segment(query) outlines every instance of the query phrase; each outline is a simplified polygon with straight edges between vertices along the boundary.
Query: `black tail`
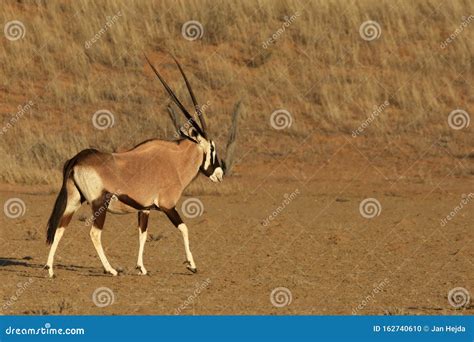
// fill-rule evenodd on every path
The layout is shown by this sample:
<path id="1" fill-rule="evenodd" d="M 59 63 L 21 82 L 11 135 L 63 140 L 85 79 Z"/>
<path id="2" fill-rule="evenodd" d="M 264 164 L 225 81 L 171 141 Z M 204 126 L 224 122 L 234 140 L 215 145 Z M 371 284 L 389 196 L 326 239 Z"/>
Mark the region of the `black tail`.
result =
<path id="1" fill-rule="evenodd" d="M 63 181 L 62 186 L 58 195 L 55 202 L 53 210 L 47 224 L 47 237 L 46 241 L 50 246 L 54 240 L 55 233 L 59 225 L 61 219 L 66 209 L 68 196 L 67 191 L 67 180 L 72 176 L 73 168 L 79 159 L 87 155 L 98 152 L 97 150 L 92 149 L 88 149 L 82 151 L 75 156 L 71 159 L 66 162 L 63 169 Z"/>

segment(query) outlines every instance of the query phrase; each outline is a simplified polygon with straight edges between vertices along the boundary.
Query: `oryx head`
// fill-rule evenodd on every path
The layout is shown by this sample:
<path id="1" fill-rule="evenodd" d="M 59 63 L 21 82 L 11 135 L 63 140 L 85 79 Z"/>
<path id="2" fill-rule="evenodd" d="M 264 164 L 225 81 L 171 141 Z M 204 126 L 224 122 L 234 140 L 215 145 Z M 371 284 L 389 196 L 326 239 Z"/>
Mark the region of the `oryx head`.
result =
<path id="1" fill-rule="evenodd" d="M 198 104 L 189 82 L 179 62 L 173 57 L 184 79 L 195 109 L 197 115 L 202 126 L 199 126 L 190 113 L 186 109 L 146 56 L 144 56 L 153 70 L 167 91 L 174 103 L 178 106 L 185 116 L 187 120 L 185 124 L 179 127 L 179 132 L 181 136 L 196 143 L 203 152 L 203 160 L 199 170 L 214 182 L 221 182 L 224 174 L 224 169 L 222 164 L 217 155 L 216 145 L 214 141 L 208 137 L 206 121 L 200 106 Z"/>

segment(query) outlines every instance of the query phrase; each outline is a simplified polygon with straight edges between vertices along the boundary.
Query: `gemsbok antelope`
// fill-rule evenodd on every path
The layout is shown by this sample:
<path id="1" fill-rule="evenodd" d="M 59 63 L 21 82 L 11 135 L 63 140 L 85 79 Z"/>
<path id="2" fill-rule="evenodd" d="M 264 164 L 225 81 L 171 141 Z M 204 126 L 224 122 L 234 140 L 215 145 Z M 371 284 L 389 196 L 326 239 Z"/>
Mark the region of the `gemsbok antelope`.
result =
<path id="1" fill-rule="evenodd" d="M 187 268 L 194 274 L 197 270 L 189 244 L 188 228 L 182 220 L 175 207 L 186 187 L 197 177 L 200 172 L 214 182 L 221 182 L 227 165 L 231 164 L 236 130 L 236 119 L 238 110 L 234 111 L 229 137 L 226 160 L 222 161 L 218 158 L 215 143 L 209 138 L 205 118 L 184 72 L 177 60 L 173 58 L 185 82 L 201 125 L 200 127 L 145 55 L 147 61 L 175 104 L 180 108 L 187 120 L 185 125 L 177 128 L 182 139 L 171 141 L 155 139 L 144 141 L 128 151 L 119 153 L 107 153 L 92 149 L 83 150 L 65 163 L 63 170 L 63 182 L 47 226 L 47 243 L 52 244 L 46 266 L 50 277 L 54 276 L 53 265 L 55 252 L 64 233 L 74 214 L 85 201 L 90 205 L 93 213 L 90 237 L 106 272 L 115 276 L 119 273 L 109 264 L 101 243 L 101 235 L 107 212 L 120 214 L 125 213 L 138 212 L 139 247 L 137 266 L 140 274 L 148 274 L 143 262 L 144 247 L 147 237 L 147 229 L 150 210 L 162 210 L 183 236 Z"/>

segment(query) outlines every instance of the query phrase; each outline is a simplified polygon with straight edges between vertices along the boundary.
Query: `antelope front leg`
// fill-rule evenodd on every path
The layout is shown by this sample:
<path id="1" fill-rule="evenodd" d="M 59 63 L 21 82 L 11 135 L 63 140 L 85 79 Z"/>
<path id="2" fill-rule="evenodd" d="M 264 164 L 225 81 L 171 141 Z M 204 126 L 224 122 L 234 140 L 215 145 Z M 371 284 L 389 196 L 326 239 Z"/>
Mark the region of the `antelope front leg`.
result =
<path id="1" fill-rule="evenodd" d="M 187 267 L 191 272 L 196 273 L 197 269 L 191 252 L 190 250 L 188 228 L 183 222 L 175 208 L 170 209 L 163 209 L 163 210 L 167 216 L 171 221 L 181 232 L 183 237 L 187 262 L 186 260 Z"/>
<path id="2" fill-rule="evenodd" d="M 148 223 L 149 211 L 143 211 L 138 213 L 138 217 L 139 243 L 139 249 L 137 265 L 137 269 L 139 269 L 141 275 L 146 275 L 147 271 L 144 266 L 143 260 L 143 256 L 145 243 L 147 239 L 147 229 Z"/>
<path id="3" fill-rule="evenodd" d="M 192 272 L 196 274 L 197 270 L 192 254 L 190 250 L 189 243 L 188 229 L 186 225 L 187 224 L 182 223 L 178 225 L 178 229 L 181 231 L 183 238 L 184 242 L 187 261 L 186 260 L 187 266 L 187 268 Z"/>

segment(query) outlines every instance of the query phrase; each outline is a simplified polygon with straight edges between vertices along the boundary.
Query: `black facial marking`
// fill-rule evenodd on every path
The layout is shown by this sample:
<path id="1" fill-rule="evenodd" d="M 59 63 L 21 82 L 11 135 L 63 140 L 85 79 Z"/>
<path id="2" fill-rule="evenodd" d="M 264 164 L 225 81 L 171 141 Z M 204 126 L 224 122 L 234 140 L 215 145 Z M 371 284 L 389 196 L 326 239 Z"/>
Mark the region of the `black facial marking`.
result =
<path id="1" fill-rule="evenodd" d="M 210 155 L 210 163 L 208 169 L 204 169 L 207 154 L 205 152 L 203 155 L 203 159 L 202 163 L 200 167 L 200 170 L 205 176 L 210 177 L 214 172 L 216 168 L 221 167 L 221 164 L 215 152 L 215 148 L 213 144 L 213 140 L 209 141 L 210 147 L 210 151 L 208 152 L 212 155 Z"/>

